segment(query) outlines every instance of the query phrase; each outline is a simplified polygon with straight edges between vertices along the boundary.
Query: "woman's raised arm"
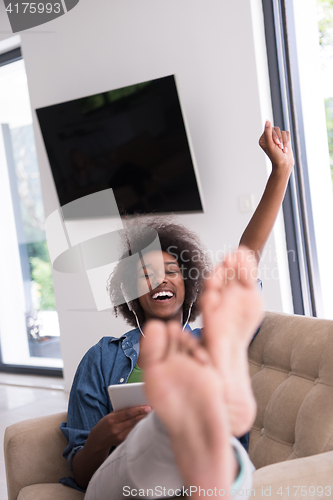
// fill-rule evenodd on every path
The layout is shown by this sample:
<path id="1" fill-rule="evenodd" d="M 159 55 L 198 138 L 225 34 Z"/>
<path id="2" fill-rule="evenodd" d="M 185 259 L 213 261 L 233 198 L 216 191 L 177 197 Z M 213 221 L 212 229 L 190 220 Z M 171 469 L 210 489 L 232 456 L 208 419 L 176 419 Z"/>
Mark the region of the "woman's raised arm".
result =
<path id="1" fill-rule="evenodd" d="M 265 129 L 259 140 L 259 144 L 270 159 L 272 163 L 272 171 L 268 180 L 262 197 L 257 207 L 240 240 L 240 245 L 244 245 L 254 252 L 257 260 L 259 262 L 264 247 L 272 230 L 284 197 L 288 182 L 294 163 L 294 158 L 290 143 L 290 133 L 287 131 L 281 131 L 278 126 L 273 128 L 268 120 L 265 125 Z"/>

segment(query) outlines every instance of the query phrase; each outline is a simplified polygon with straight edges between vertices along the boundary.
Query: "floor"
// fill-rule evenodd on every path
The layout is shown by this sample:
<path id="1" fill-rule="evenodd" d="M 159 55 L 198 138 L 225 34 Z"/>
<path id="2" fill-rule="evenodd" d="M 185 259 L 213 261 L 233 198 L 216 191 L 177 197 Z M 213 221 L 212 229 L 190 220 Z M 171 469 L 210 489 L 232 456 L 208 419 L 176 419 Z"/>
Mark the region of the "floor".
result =
<path id="1" fill-rule="evenodd" d="M 6 427 L 19 421 L 40 416 L 66 411 L 68 395 L 63 389 L 63 380 L 59 378 L 34 376 L 18 375 L 4 373 L 0 373 L 0 437 L 1 441 L 0 462 L 0 500 L 8 500 L 7 494 L 3 450 L 3 438 Z"/>

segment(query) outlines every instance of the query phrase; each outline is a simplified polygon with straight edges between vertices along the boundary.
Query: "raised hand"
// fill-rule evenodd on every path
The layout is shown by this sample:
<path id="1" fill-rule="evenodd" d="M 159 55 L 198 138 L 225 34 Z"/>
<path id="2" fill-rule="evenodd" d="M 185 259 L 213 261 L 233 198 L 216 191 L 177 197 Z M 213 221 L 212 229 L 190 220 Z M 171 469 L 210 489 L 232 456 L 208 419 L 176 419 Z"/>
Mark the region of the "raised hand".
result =
<path id="1" fill-rule="evenodd" d="M 290 141 L 290 133 L 287 131 L 281 131 L 278 126 L 273 128 L 270 122 L 266 121 L 264 131 L 259 140 L 259 145 L 267 155 L 272 163 L 272 171 L 268 180 L 262 197 L 257 207 L 240 240 L 240 244 L 246 246 L 255 253 L 258 262 L 265 245 L 272 230 L 278 213 L 282 203 L 289 179 L 294 163 L 294 159 Z"/>
<path id="2" fill-rule="evenodd" d="M 294 159 L 290 141 L 290 131 L 281 131 L 279 127 L 272 127 L 272 124 L 268 121 L 266 121 L 264 131 L 259 140 L 259 145 L 271 160 L 273 169 L 286 169 L 290 172 L 294 164 Z"/>

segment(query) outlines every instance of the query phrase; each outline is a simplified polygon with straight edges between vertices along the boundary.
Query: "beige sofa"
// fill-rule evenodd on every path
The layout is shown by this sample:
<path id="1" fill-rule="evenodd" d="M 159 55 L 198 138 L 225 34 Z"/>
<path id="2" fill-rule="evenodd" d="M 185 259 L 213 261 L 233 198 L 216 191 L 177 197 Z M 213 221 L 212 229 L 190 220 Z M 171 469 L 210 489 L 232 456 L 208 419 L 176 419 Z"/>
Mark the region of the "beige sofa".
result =
<path id="1" fill-rule="evenodd" d="M 330 498 L 333 494 L 333 321 L 285 315 L 274 313 L 267 313 L 260 330 L 249 351 L 250 367 L 258 409 L 257 417 L 250 434 L 250 456 L 256 468 L 252 496 L 280 500 L 284 498 Z M 61 456 L 66 443 L 59 429 L 59 424 L 67 418 L 65 413 L 14 424 L 5 431 L 5 459 L 8 488 L 8 500 L 83 500 L 84 494 L 58 483 L 59 479 L 70 474 L 67 463 Z"/>

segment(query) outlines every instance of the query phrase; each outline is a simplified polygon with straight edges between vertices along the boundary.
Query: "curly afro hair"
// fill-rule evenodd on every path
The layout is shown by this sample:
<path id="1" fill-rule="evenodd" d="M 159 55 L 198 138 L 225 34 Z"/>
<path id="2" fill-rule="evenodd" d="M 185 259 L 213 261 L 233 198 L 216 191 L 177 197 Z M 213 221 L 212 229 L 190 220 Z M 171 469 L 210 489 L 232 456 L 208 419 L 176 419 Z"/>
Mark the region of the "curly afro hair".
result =
<path id="1" fill-rule="evenodd" d="M 151 242 L 151 236 L 156 231 L 159 238 L 161 249 L 176 258 L 181 269 L 185 287 L 185 297 L 183 305 L 183 322 L 195 320 L 200 313 L 199 304 L 199 298 L 203 290 L 204 279 L 211 270 L 211 263 L 198 236 L 189 229 L 175 221 L 172 217 L 160 216 L 146 217 L 136 216 L 130 219 L 123 220 L 124 226 L 123 250 L 121 259 L 108 279 L 107 288 L 110 298 L 114 306 L 115 316 L 119 314 L 132 326 L 137 327 L 133 311 L 134 310 L 141 325 L 145 322 L 145 314 L 137 298 L 129 302 L 131 311 L 127 304 L 126 297 L 136 296 L 137 280 L 132 278 L 137 275 L 136 266 L 139 259 L 138 252 L 146 248 Z M 129 260 L 128 255 L 133 255 Z"/>

